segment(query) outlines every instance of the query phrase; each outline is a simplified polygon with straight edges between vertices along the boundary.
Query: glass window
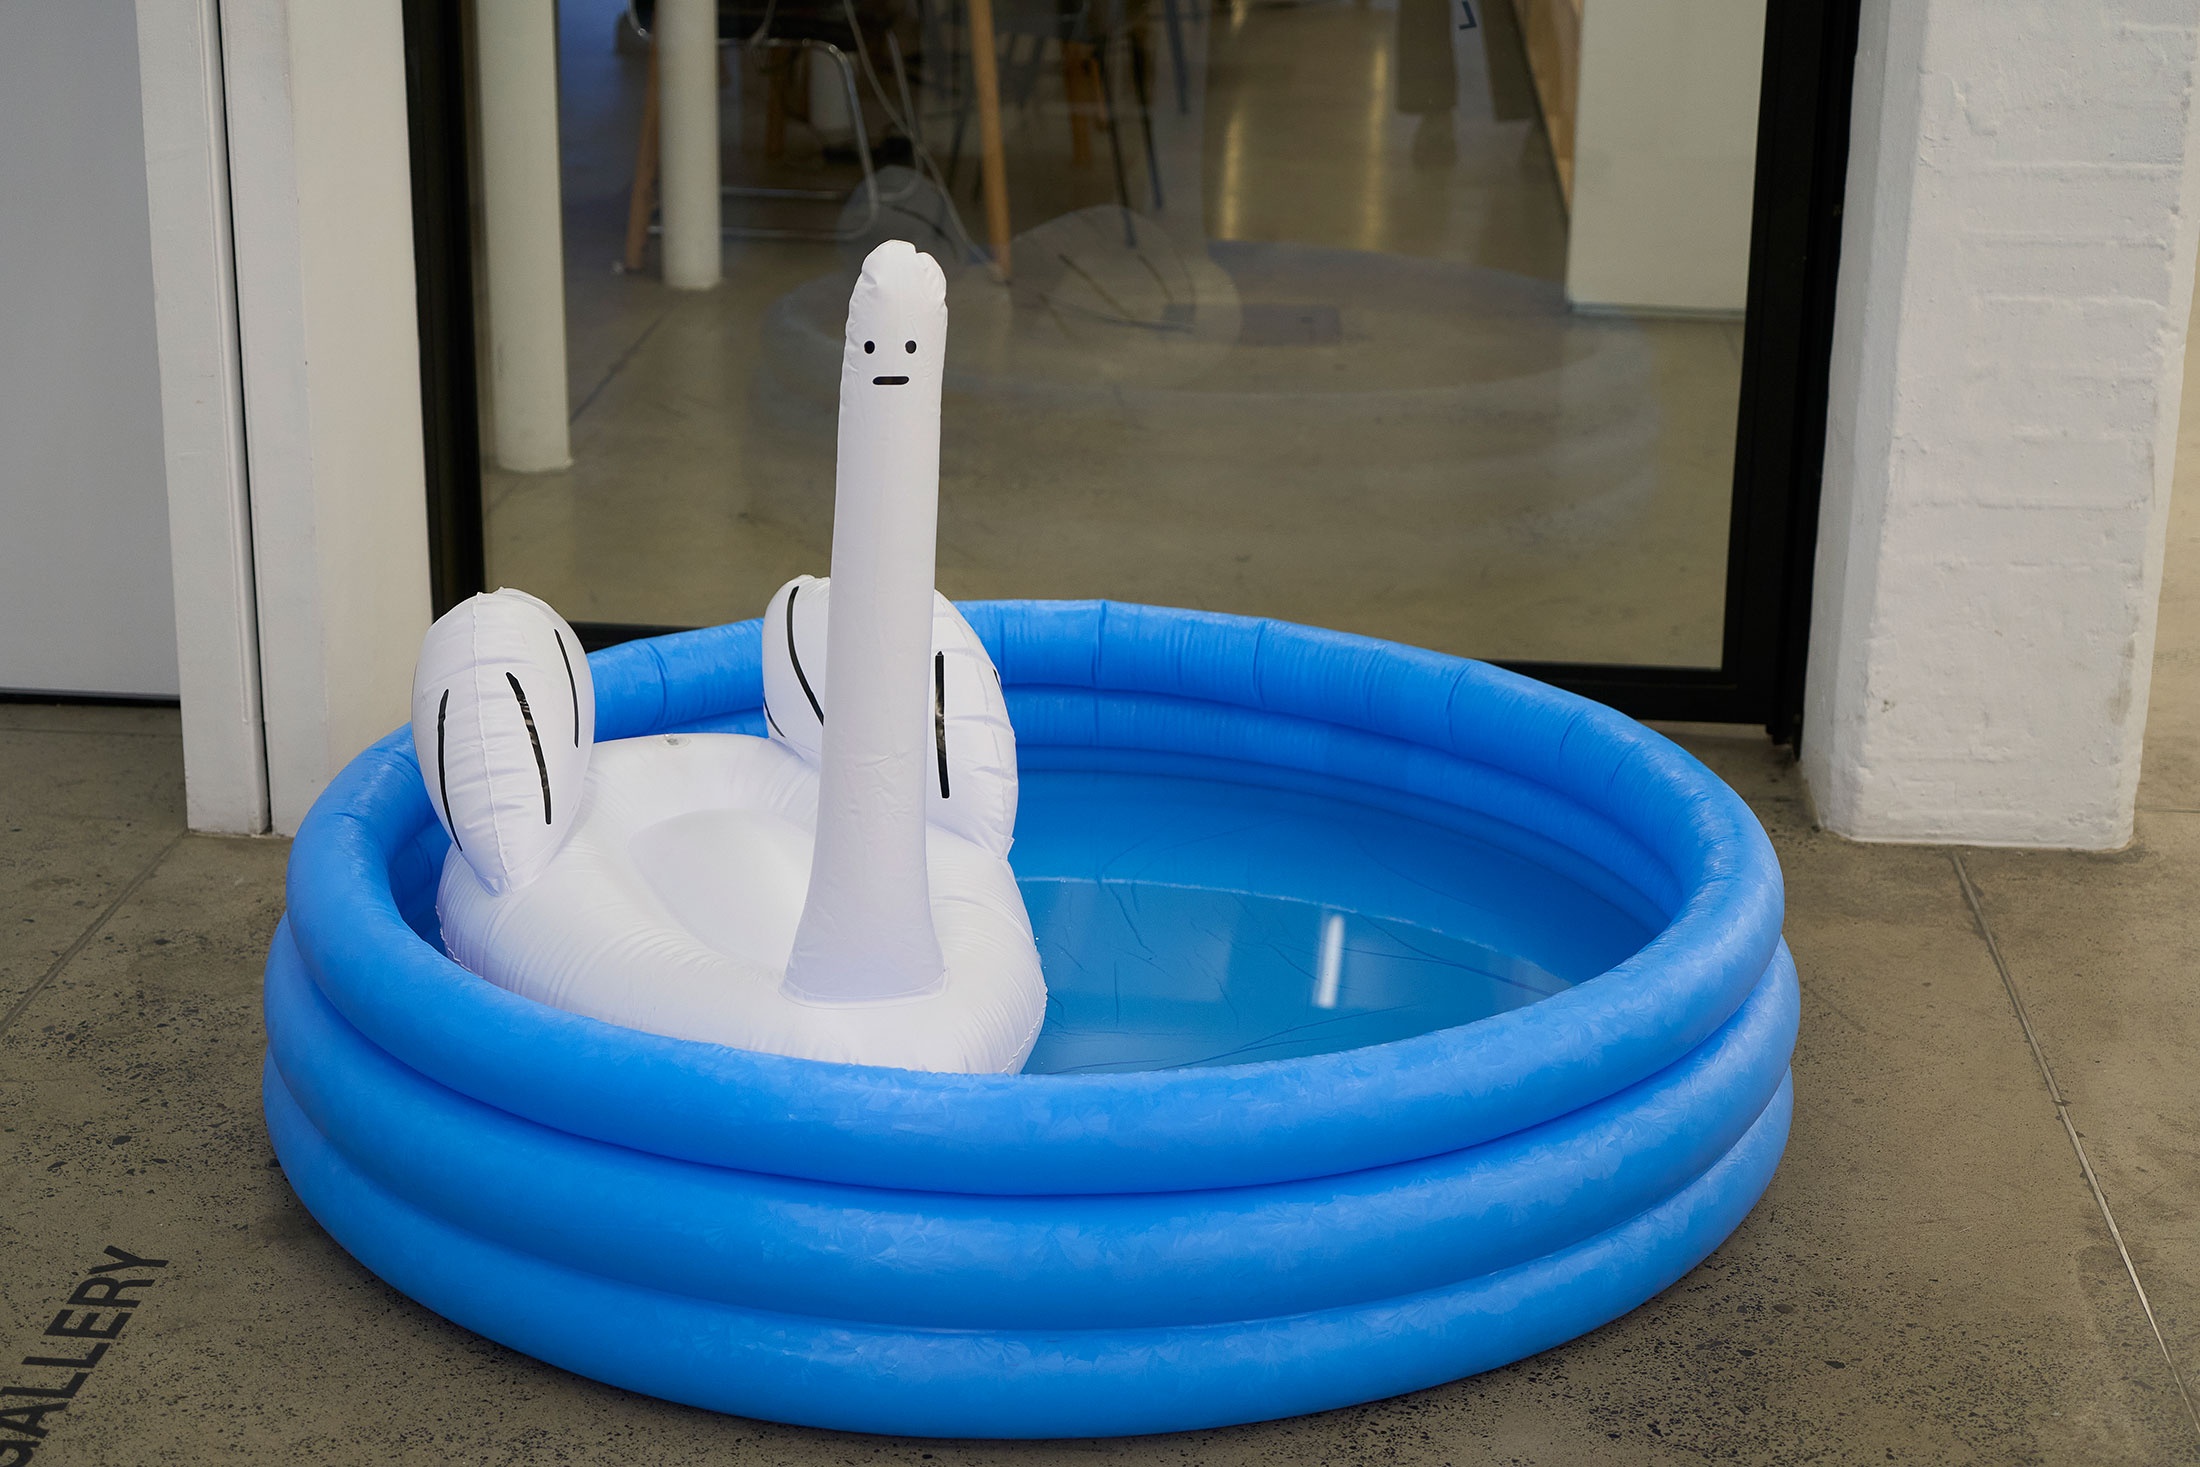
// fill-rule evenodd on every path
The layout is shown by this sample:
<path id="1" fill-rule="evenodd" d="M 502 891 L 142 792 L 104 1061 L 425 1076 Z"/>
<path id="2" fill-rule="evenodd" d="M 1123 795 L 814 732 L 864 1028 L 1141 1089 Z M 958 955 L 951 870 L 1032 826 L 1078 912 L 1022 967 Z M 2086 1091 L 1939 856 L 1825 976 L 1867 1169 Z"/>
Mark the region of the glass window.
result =
<path id="1" fill-rule="evenodd" d="M 1720 663 L 1764 25 L 1763 0 L 1102 0 L 747 0 L 719 5 L 716 97 L 723 278 L 710 290 L 675 289 L 665 281 L 662 195 L 681 188 L 682 120 L 659 107 L 676 37 L 648 5 L 562 0 L 555 48 L 569 467 L 531 472 L 499 464 L 496 288 L 481 289 L 487 577 L 544 596 L 575 621 L 691 625 L 753 617 L 787 577 L 828 570 L 840 330 L 856 266 L 880 239 L 906 237 L 938 256 L 951 281 L 937 584 L 952 597 L 1108 597 L 1271 615 L 1490 658 L 1684 666 Z M 511 111 L 483 93 L 481 159 L 492 170 Z M 501 259 L 492 218 L 477 224 L 477 271 Z M 994 56 L 993 106 L 975 58 Z"/>

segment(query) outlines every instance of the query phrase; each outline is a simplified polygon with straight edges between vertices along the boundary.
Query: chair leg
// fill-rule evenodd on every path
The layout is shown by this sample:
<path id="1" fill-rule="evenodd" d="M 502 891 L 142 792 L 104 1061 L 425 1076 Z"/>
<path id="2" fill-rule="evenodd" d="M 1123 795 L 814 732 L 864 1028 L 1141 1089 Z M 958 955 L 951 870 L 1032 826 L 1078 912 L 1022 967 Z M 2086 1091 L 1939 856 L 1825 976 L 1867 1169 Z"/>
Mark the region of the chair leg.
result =
<path id="1" fill-rule="evenodd" d="M 921 153 L 925 149 L 921 111 L 910 86 L 906 62 L 895 34 L 890 29 L 886 35 L 889 55 L 900 101 L 912 149 Z"/>
<path id="2" fill-rule="evenodd" d="M 1129 38 L 1135 104 L 1141 126 L 1146 156 L 1149 186 L 1155 211 L 1159 213 L 1164 210 L 1163 190 L 1152 124 L 1145 39 L 1142 31 L 1134 31 Z"/>
<path id="3" fill-rule="evenodd" d="M 944 173 L 944 183 L 947 190 L 952 194 L 959 166 L 960 155 L 971 107 L 971 100 L 967 93 L 959 101 L 950 147 L 950 154 Z"/>
<path id="4" fill-rule="evenodd" d="M 981 168 L 985 196 L 989 244 L 992 250 L 994 274 L 1005 283 L 1011 276 L 1010 210 L 999 108 L 998 58 L 991 0 L 969 0 L 974 90 L 980 124 Z"/>
<path id="5" fill-rule="evenodd" d="M 649 46 L 643 115 L 630 194 L 624 261 L 627 273 L 638 273 L 642 268 L 658 168 L 660 137 L 660 94 L 657 40 L 652 36 Z"/>
<path id="6" fill-rule="evenodd" d="M 1177 109 L 1180 115 L 1188 114 L 1188 83 L 1181 23 L 1177 0 L 1164 0 L 1164 15 L 1175 89 Z"/>
<path id="7" fill-rule="evenodd" d="M 854 119 L 856 147 L 863 175 L 862 188 L 866 198 L 866 214 L 861 224 L 838 232 L 838 238 L 845 239 L 860 237 L 876 223 L 880 210 L 880 196 L 854 67 L 846 53 L 828 43 L 810 41 L 805 50 L 812 54 L 821 50 L 839 70 L 850 115 Z"/>
<path id="8" fill-rule="evenodd" d="M 767 94 L 764 148 L 765 157 L 776 159 L 784 156 L 792 67 L 788 54 L 775 55 L 771 61 Z"/>
<path id="9" fill-rule="evenodd" d="M 1106 49 L 1104 45 L 1093 50 L 1096 67 L 1102 119 L 1108 133 L 1118 199 L 1123 213 L 1126 246 L 1135 248 L 1137 244 L 1133 212 L 1130 203 L 1119 128 L 1115 126 L 1112 108 L 1112 91 L 1106 61 Z"/>
<path id="10" fill-rule="evenodd" d="M 1087 47 L 1081 42 L 1066 41 L 1061 44 L 1061 61 L 1071 140 L 1071 162 L 1073 167 L 1088 167 L 1091 162 L 1091 114 L 1086 98 L 1089 83 Z"/>

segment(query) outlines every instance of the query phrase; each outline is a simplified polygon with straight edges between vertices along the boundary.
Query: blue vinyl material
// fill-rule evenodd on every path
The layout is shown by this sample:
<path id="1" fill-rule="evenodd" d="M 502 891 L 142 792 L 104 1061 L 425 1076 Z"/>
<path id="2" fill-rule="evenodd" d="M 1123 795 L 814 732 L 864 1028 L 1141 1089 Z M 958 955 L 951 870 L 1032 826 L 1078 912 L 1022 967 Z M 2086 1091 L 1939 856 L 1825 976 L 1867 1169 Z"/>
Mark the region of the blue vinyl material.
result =
<path id="1" fill-rule="evenodd" d="M 300 831 L 267 982 L 269 1127 L 300 1196 L 343 1245 L 395 1285 L 464 1325 L 585 1374 L 697 1405 L 849 1429 L 978 1436 L 1118 1434 L 1263 1419 L 1409 1390 L 1515 1359 L 1599 1324 L 1659 1291 L 1718 1244 L 1764 1188 L 1784 1142 L 1798 1001 L 1771 848 L 1740 799 L 1673 744 L 1608 710 L 1485 665 L 1283 623 L 1106 603 L 981 603 L 964 608 L 1004 675 L 1027 791 L 1015 857 L 1055 995 L 1031 1074 L 960 1077 L 822 1064 L 638 1034 L 524 1001 L 456 969 L 436 944 L 433 888 L 447 844 L 401 734 L 372 747 L 337 778 Z M 674 728 L 759 732 L 759 633 L 754 621 L 594 654 L 600 739 Z"/>
<path id="2" fill-rule="evenodd" d="M 315 1217 L 340 1220 L 339 1241 L 379 1277 L 453 1321 L 563 1368 L 639 1392 L 734 1414 L 852 1431 L 961 1438 L 1101 1437 L 1178 1431 L 1304 1414 L 1425 1388 L 1538 1353 L 1628 1312 L 1681 1278 L 1738 1226 L 1768 1184 L 1787 1138 L 1793 1095 L 1786 1081 L 1739 1143 L 1698 1179 L 1622 1225 L 1560 1252 L 1439 1289 L 1330 1310 L 1215 1325 L 1157 1329 L 1008 1331 L 912 1330 L 775 1313 L 648 1289 L 548 1263 L 428 1217 L 366 1181 L 304 1119 L 271 1072 L 266 1089 L 270 1131 L 292 1184 Z"/>
<path id="3" fill-rule="evenodd" d="M 1783 1079 L 1798 1015 L 1793 969 L 1783 960 L 1725 1029 L 1677 1065 L 1621 1094 L 1540 1126 L 1466 1151 L 1348 1175 L 1197 1194 L 1198 1220 L 1188 1220 L 1186 1193 L 1053 1197 L 952 1195 L 828 1184 L 674 1161 L 567 1135 L 482 1106 L 402 1068 L 352 1030 L 319 996 L 284 933 L 271 956 L 266 1010 L 273 1061 L 311 1121 L 376 1184 L 438 1216 L 557 1262 L 760 1308 L 947 1328 L 1010 1323 L 1029 1327 L 1224 1320 L 1407 1292 L 1530 1258 L 1613 1225 L 1684 1185 L 1733 1144 Z M 595 1200 L 620 1198 L 616 1227 Z"/>

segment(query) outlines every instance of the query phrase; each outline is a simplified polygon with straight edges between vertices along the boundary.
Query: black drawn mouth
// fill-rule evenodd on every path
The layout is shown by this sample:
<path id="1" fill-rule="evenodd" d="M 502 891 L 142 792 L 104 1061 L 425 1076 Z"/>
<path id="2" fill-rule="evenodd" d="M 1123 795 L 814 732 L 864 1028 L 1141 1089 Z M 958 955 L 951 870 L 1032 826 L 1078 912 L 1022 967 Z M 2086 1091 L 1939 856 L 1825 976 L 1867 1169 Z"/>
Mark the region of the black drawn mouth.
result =
<path id="1" fill-rule="evenodd" d="M 874 385 L 906 385 L 910 379 L 904 375 L 895 376 L 878 376 L 873 379 Z"/>

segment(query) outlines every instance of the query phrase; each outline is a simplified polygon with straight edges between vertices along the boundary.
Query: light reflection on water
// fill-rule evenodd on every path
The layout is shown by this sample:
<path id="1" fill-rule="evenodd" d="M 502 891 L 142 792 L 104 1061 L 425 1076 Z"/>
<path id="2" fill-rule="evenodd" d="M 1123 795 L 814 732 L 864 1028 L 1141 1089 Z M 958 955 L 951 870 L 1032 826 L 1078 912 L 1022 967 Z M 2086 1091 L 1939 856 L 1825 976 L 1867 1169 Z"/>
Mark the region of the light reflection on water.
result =
<path id="1" fill-rule="evenodd" d="M 1406 924 L 1268 896 L 1199 888 L 1066 881 L 1027 883 L 1024 888 L 1049 986 L 1047 1022 L 1027 1073 L 1089 1072 L 1231 1064 L 1293 1057 L 1380 1043 L 1480 1019 L 1537 1001 L 1571 985 L 1522 958 Z"/>
<path id="2" fill-rule="evenodd" d="M 1372 1045 L 1490 1017 L 1547 998 L 1616 964 L 1648 939 L 1640 923 L 1550 871 L 1483 842 L 1408 817 L 1314 794 L 1133 774 L 1027 770 L 1013 855 L 1050 989 L 1047 1017 L 1027 1073 L 1103 1072 L 1248 1063 Z"/>

